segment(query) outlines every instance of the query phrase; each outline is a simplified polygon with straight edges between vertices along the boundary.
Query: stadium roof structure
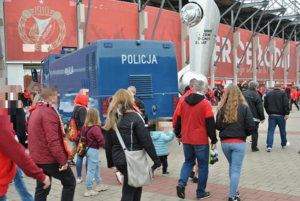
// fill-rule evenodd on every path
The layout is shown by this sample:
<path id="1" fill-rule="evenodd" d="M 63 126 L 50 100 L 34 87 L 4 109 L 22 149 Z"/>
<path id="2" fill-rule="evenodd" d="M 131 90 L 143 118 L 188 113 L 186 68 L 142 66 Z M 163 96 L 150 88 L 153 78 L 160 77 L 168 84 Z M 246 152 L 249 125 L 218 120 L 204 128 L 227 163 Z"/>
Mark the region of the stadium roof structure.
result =
<path id="1" fill-rule="evenodd" d="M 283 38 L 283 39 L 291 41 L 300 41 L 300 0 L 215 0 L 215 1 L 219 8 L 221 15 L 221 19 L 220 23 L 235 27 L 233 31 L 236 31 L 240 28 L 246 29 L 254 32 L 255 33 L 261 33 L 275 37 Z M 140 3 L 141 10 L 148 6 L 160 7 L 164 9 L 171 10 L 178 13 L 182 7 L 190 1 L 186 0 L 121 0 L 126 2 Z"/>

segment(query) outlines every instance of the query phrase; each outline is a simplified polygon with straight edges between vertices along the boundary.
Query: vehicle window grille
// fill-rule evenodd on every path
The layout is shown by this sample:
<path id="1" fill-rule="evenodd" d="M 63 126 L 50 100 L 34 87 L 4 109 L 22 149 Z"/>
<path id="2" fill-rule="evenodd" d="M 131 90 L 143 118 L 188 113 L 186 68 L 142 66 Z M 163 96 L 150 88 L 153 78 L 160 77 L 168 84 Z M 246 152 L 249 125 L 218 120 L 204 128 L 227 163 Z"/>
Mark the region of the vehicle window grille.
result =
<path id="1" fill-rule="evenodd" d="M 86 54 L 85 61 L 86 67 L 85 65 L 86 71 L 86 73 L 88 86 L 90 86 L 90 81 L 89 66 L 89 54 Z"/>
<path id="2" fill-rule="evenodd" d="M 92 74 L 92 88 L 96 89 L 95 88 L 97 87 L 96 72 L 96 60 L 95 51 L 93 51 L 91 56 L 91 60 Z"/>
<path id="3" fill-rule="evenodd" d="M 129 75 L 129 86 L 134 86 L 136 89 L 136 95 L 141 98 L 144 99 L 152 99 L 153 97 L 153 88 L 152 79 L 152 75 Z"/>

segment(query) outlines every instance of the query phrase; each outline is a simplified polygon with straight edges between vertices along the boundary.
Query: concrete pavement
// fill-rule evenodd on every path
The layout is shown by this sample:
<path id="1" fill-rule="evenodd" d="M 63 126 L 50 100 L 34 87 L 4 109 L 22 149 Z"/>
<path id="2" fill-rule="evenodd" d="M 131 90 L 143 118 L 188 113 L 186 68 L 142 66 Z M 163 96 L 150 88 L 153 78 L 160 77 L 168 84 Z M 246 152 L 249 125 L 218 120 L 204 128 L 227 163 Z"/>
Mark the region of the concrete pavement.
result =
<path id="1" fill-rule="evenodd" d="M 300 201 L 300 154 L 297 153 L 300 149 L 300 113 L 294 109 L 290 116 L 290 118 L 287 122 L 287 130 L 288 140 L 292 145 L 287 149 L 282 149 L 280 145 L 280 137 L 278 127 L 276 130 L 274 140 L 274 146 L 271 153 L 266 152 L 266 141 L 268 125 L 267 118 L 265 124 L 260 124 L 259 133 L 259 141 L 258 146 L 260 151 L 255 153 L 251 152 L 251 146 L 247 142 L 247 150 L 242 170 L 239 188 L 242 201 L 260 200 L 267 201 L 284 201 Z M 169 165 L 168 171 L 172 174 L 166 177 L 162 176 L 160 171 L 156 171 L 153 183 L 149 186 L 143 188 L 142 201 L 154 200 L 152 201 L 167 200 L 173 201 L 182 200 L 177 198 L 175 189 L 179 176 L 182 163 L 184 159 L 183 154 L 182 145 L 178 145 L 177 141 L 173 140 L 170 144 L 170 155 L 168 159 Z M 213 165 L 210 165 L 208 185 L 207 190 L 212 193 L 212 197 L 206 200 L 218 201 L 227 200 L 229 192 L 228 164 L 221 150 L 219 143 L 219 162 Z M 115 171 L 107 168 L 105 154 L 101 148 L 99 158 L 101 161 L 101 176 L 104 183 L 109 185 L 109 190 L 100 193 L 96 196 L 88 198 L 83 197 L 85 190 L 85 182 L 77 185 L 74 200 L 105 200 L 109 201 L 120 200 L 121 194 L 121 186 L 116 180 L 114 175 Z M 48 197 L 48 201 L 60 200 L 61 191 L 62 187 L 57 180 L 53 179 L 53 183 L 50 194 Z M 196 185 L 189 181 L 186 191 L 187 200 L 194 200 L 196 197 Z M 12 184 L 7 195 L 10 201 L 17 201 L 21 200 Z M 24 180 L 30 193 L 34 195 L 35 183 L 33 179 L 24 176 Z M 73 167 L 74 174 L 76 175 L 76 169 Z M 70 149 L 72 143 L 68 143 Z"/>

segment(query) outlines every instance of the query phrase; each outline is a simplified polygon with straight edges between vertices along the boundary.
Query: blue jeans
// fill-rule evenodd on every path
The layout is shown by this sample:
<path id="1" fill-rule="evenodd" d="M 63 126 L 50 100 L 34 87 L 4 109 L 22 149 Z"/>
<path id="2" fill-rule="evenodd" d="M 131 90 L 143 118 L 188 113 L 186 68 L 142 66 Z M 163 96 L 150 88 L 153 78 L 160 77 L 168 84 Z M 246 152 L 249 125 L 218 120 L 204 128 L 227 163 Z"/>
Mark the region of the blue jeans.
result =
<path id="1" fill-rule="evenodd" d="M 185 161 L 182 166 L 181 171 L 179 182 L 177 183 L 185 188 L 187 186 L 187 182 L 193 168 L 195 164 L 195 158 L 197 158 L 199 171 L 198 184 L 196 194 L 197 192 L 197 197 L 201 197 L 205 192 L 208 176 L 208 171 L 209 151 L 209 145 L 197 145 L 183 144 L 184 155 L 185 157 Z"/>
<path id="2" fill-rule="evenodd" d="M 228 161 L 229 165 L 230 188 L 230 192 L 229 197 L 235 197 L 237 191 L 240 178 L 240 174 L 246 150 L 246 143 L 222 143 L 222 149 L 224 154 Z"/>
<path id="3" fill-rule="evenodd" d="M 86 189 L 92 189 L 93 185 L 93 178 L 95 178 L 96 183 L 99 184 L 101 183 L 100 170 L 99 152 L 99 149 L 89 148 L 86 154 L 88 166 L 86 180 Z"/>
<path id="4" fill-rule="evenodd" d="M 78 178 L 82 178 L 82 172 L 83 158 L 77 155 L 76 164 L 77 179 Z M 79 141 L 76 141 L 76 152 L 78 148 Z M 87 162 L 86 164 L 86 170 L 87 168 Z M 80 134 L 79 137 L 81 136 Z"/>
<path id="5" fill-rule="evenodd" d="M 7 199 L 6 195 L 2 196 L 0 196 L 0 201 L 6 201 Z"/>
<path id="6" fill-rule="evenodd" d="M 31 194 L 30 195 L 23 180 L 22 172 L 20 168 L 17 165 L 17 169 L 16 174 L 13 180 L 14 182 L 15 189 L 16 189 L 18 193 L 22 200 L 23 201 L 34 201 L 34 200 Z"/>
<path id="7" fill-rule="evenodd" d="M 276 127 L 277 124 L 279 126 L 281 141 L 281 146 L 286 146 L 287 140 L 286 135 L 286 121 L 284 118 L 284 116 L 270 115 L 269 118 L 268 122 L 269 122 L 268 128 L 267 141 L 267 146 L 268 148 L 272 148 L 273 144 L 274 134 Z"/>

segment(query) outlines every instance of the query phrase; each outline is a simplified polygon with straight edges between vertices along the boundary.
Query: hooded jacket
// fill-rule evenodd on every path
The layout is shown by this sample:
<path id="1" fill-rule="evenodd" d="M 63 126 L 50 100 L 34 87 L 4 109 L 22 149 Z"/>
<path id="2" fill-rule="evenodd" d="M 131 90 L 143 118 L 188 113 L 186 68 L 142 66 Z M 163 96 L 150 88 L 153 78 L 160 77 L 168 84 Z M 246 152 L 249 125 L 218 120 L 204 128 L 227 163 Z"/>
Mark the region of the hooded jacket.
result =
<path id="1" fill-rule="evenodd" d="M 155 149 L 148 130 L 145 126 L 144 121 L 140 114 L 136 112 L 126 113 L 126 109 L 133 110 L 133 108 L 126 108 L 128 109 L 123 108 L 121 112 L 122 116 L 118 126 L 118 129 L 125 144 L 128 150 L 140 150 L 144 149 L 153 161 L 157 167 L 161 166 L 161 162 L 156 154 Z M 105 142 L 105 148 L 108 168 L 116 166 L 122 166 L 127 164 L 124 152 L 115 131 L 111 129 L 111 130 L 106 132 L 105 137 L 106 137 Z"/>
<path id="2" fill-rule="evenodd" d="M 190 90 L 186 91 L 184 95 L 180 98 L 176 108 L 173 116 L 173 120 L 172 122 L 173 128 L 175 128 L 177 120 L 178 112 L 181 105 L 185 98 L 191 94 L 192 93 L 194 93 L 194 90 L 192 89 L 188 89 Z"/>
<path id="3" fill-rule="evenodd" d="M 179 107 L 177 122 L 176 121 L 175 133 L 177 138 L 181 138 L 182 143 L 196 145 L 204 145 L 209 144 L 208 137 L 211 139 L 211 143 L 214 144 L 217 142 L 215 127 L 214 115 L 213 113 L 211 104 L 205 99 L 204 95 L 197 93 L 193 93 L 188 96 L 185 99 L 182 103 L 180 109 Z"/>
<path id="4" fill-rule="evenodd" d="M 87 113 L 88 101 L 88 96 L 86 95 L 82 95 L 78 94 L 75 99 L 74 102 L 74 110 L 72 114 L 72 118 L 74 118 L 77 128 L 78 131 L 82 131 L 82 128 L 84 124 Z"/>
<path id="5" fill-rule="evenodd" d="M 160 131 L 154 131 L 150 133 L 152 139 L 156 152 L 157 156 L 164 156 L 169 154 L 169 149 L 168 142 L 172 141 L 174 139 L 175 135 L 173 132 L 170 132 L 169 135 L 167 135 L 164 133 Z"/>

